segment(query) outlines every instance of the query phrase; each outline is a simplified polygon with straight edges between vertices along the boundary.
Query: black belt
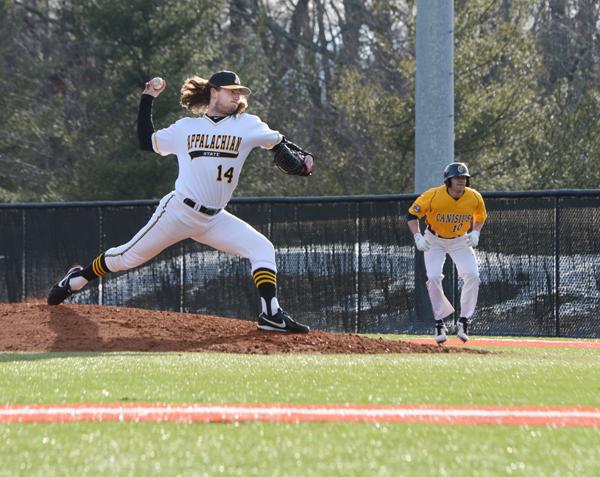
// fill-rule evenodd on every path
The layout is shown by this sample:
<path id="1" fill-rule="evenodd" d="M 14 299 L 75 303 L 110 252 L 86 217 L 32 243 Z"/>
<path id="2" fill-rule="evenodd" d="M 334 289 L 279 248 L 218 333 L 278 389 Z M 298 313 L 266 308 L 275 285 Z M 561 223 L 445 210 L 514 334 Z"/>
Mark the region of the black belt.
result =
<path id="1" fill-rule="evenodd" d="M 213 216 L 220 212 L 222 209 L 209 208 L 201 205 L 198 205 L 196 202 L 189 198 L 185 198 L 183 201 L 184 204 L 200 212 L 210 216 Z"/>
<path id="2" fill-rule="evenodd" d="M 446 237 L 442 236 L 436 232 L 432 230 L 430 226 L 428 224 L 427 229 L 428 231 L 434 235 L 439 238 L 448 240 L 450 239 L 457 238 L 455 237 Z"/>

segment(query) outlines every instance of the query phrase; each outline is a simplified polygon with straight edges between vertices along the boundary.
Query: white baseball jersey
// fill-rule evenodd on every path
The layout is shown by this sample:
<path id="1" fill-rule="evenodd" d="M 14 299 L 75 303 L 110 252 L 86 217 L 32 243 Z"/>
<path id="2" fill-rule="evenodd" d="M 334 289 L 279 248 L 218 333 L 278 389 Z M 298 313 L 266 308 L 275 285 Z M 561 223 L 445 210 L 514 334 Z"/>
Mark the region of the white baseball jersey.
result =
<path id="1" fill-rule="evenodd" d="M 252 271 L 260 268 L 267 268 L 276 272 L 274 247 L 268 239 L 248 224 L 224 210 L 210 216 L 185 204 L 184 199 L 188 198 L 200 205 L 214 209 L 223 209 L 229 201 L 238 183 L 241 169 L 251 150 L 256 147 L 271 148 L 280 142 L 283 136 L 272 130 L 256 116 L 247 114 L 228 116 L 216 122 L 206 116 L 195 118 L 182 118 L 167 128 L 152 133 L 153 150 L 161 155 L 176 154 L 179 162 L 179 172 L 174 191 L 164 196 L 149 222 L 127 243 L 105 251 L 105 262 L 110 271 L 123 271 L 139 266 L 155 256 L 167 247 L 188 238 L 221 251 L 250 259 Z"/>
<path id="2" fill-rule="evenodd" d="M 175 190 L 179 195 L 192 199 L 198 204 L 212 208 L 224 208 L 229 201 L 238 183 L 242 167 L 251 150 L 256 147 L 270 149 L 281 141 L 282 137 L 280 133 L 271 129 L 257 116 L 243 113 L 239 115 L 230 115 L 216 123 L 207 116 L 192 118 L 182 118 L 167 128 L 159 130 L 152 135 L 153 150 L 161 155 L 176 154 L 178 158 L 179 174 L 175 184 Z"/>

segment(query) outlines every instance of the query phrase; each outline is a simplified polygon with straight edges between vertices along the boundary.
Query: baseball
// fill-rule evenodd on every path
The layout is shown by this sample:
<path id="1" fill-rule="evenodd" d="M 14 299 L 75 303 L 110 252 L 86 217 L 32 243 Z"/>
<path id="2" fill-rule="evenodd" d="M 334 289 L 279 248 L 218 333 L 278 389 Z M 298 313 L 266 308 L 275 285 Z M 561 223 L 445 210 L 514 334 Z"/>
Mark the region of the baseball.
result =
<path id="1" fill-rule="evenodd" d="M 151 80 L 151 83 L 154 89 L 158 90 L 162 88 L 164 84 L 164 80 L 163 79 L 159 77 L 156 77 Z"/>

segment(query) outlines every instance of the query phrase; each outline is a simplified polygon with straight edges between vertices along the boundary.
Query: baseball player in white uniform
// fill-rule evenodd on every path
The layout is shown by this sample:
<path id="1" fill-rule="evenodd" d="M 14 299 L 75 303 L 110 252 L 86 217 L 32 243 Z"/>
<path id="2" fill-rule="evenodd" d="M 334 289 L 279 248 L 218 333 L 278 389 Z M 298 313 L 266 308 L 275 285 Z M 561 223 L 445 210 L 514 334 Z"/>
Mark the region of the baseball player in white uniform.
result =
<path id="1" fill-rule="evenodd" d="M 487 217 L 487 211 L 481 194 L 470 187 L 470 175 L 467 167 L 464 163 L 454 162 L 445 167 L 444 174 L 444 185 L 428 190 L 418 197 L 408 210 L 408 226 L 414 237 L 416 248 L 424 253 L 428 293 L 432 306 L 435 322 L 434 334 L 437 343 L 442 345 L 447 339 L 447 329 L 443 319 L 456 311 L 443 292 L 442 281 L 444 277 L 442 272 L 447 253 L 451 257 L 463 282 L 460 300 L 460 317 L 457 324 L 457 336 L 465 343 L 468 339 L 468 329 L 469 321 L 475 310 L 480 282 L 477 262 L 473 248 L 478 245 L 480 232 Z M 425 217 L 426 229 L 423 235 L 420 230 L 419 219 Z"/>
<path id="2" fill-rule="evenodd" d="M 181 106 L 200 116 L 182 118 L 167 128 L 155 131 L 151 116 L 152 102 L 166 89 L 166 82 L 148 81 L 142 95 L 138 116 L 138 136 L 141 148 L 164 156 L 171 154 L 177 155 L 179 171 L 174 190 L 162 198 L 150 221 L 127 243 L 107 250 L 94 259 L 87 267 L 75 266 L 49 291 L 48 304 L 57 306 L 73 293 L 80 290 L 91 281 L 110 272 L 124 271 L 137 267 L 150 260 L 166 248 L 188 238 L 222 251 L 249 259 L 253 279 L 259 293 L 261 306 L 257 327 L 267 331 L 308 333 L 309 327 L 294 320 L 279 306 L 277 295 L 277 271 L 274 248 L 271 242 L 251 226 L 225 210 L 239 179 L 242 167 L 250 152 L 257 147 L 274 150 L 286 143 L 285 138 L 254 115 L 244 113 L 251 90 L 241 84 L 237 74 L 230 71 L 219 71 L 208 80 L 195 76 L 187 79 L 181 89 Z M 312 169 L 312 161 L 301 167 Z M 304 170 L 301 175 L 309 175 L 311 170 Z"/>

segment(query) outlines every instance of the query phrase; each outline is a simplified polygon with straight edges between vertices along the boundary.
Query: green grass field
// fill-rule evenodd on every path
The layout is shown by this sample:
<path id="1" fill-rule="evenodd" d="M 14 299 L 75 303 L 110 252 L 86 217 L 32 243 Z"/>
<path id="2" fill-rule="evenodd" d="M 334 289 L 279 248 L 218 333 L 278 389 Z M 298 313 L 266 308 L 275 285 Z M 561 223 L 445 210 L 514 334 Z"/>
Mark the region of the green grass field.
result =
<path id="1" fill-rule="evenodd" d="M 0 424 L 0 476 L 119 476 L 123 475 L 200 476 L 226 475 L 253 476 L 406 476 L 470 475 L 575 476 L 600 475 L 600 428 L 560 428 L 529 426 L 455 426 L 449 425 L 333 423 L 277 424 L 72 423 L 68 424 Z M 0 404 L 107 402 L 223 403 L 406 404 L 600 406 L 600 349 L 510 348 L 490 348 L 491 355 L 444 355 L 314 356 L 298 355 L 260 356 L 183 353 L 30 354 L 0 353 Z"/>

